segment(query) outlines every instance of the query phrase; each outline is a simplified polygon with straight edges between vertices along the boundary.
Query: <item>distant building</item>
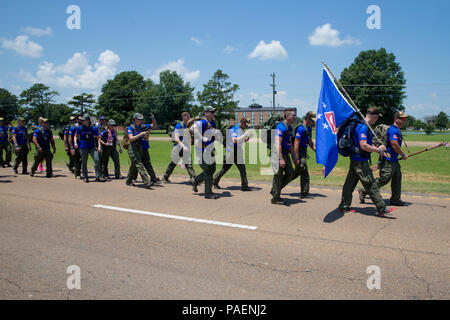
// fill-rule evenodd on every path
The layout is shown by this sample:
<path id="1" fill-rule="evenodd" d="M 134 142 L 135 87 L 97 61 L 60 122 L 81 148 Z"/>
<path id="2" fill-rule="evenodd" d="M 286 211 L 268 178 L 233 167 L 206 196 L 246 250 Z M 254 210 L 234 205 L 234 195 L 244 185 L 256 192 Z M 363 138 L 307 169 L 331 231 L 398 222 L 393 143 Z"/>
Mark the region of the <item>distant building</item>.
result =
<path id="1" fill-rule="evenodd" d="M 246 118 L 250 120 L 251 125 L 255 125 L 262 124 L 273 112 L 275 110 L 275 112 L 281 115 L 282 113 L 287 107 L 278 107 L 274 108 L 270 107 L 264 107 L 258 104 L 254 103 L 247 108 L 238 108 L 235 113 L 235 120 L 233 119 L 230 120 L 230 124 L 233 125 L 237 122 L 242 118 Z"/>

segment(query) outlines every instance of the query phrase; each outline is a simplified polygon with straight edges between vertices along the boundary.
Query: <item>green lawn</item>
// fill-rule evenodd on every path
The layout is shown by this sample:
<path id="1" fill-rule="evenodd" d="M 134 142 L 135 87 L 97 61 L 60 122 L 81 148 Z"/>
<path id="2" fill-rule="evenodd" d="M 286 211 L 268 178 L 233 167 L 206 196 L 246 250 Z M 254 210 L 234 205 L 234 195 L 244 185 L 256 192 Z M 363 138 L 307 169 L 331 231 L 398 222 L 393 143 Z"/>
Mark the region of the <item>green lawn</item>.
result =
<path id="1" fill-rule="evenodd" d="M 408 144 L 408 141 L 421 141 L 440 142 L 446 142 L 450 140 L 450 134 L 446 134 L 438 133 L 437 132 L 430 135 L 422 134 L 403 134 L 404 139 Z"/>

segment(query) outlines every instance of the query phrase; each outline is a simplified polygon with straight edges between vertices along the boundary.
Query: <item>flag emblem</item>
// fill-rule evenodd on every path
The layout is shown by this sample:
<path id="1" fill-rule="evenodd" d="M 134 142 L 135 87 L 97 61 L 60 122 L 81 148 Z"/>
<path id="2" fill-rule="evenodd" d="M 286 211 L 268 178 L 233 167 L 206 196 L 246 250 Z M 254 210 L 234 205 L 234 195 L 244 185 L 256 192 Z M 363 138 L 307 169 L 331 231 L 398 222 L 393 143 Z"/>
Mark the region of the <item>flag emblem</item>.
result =
<path id="1" fill-rule="evenodd" d="M 324 112 L 326 119 L 329 125 L 330 126 L 333 133 L 334 134 L 338 133 L 337 132 L 336 124 L 334 114 L 334 112 Z"/>

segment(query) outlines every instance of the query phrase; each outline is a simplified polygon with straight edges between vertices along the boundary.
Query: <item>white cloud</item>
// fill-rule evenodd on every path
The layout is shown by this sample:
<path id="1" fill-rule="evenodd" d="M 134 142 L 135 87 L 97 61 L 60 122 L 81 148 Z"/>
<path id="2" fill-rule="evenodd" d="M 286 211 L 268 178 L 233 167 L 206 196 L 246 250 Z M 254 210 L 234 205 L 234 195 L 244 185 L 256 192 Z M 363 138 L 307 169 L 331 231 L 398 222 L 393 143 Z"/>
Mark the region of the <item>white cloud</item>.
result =
<path id="1" fill-rule="evenodd" d="M 27 27 L 23 29 L 23 33 L 24 32 L 31 35 L 39 37 L 44 36 L 50 36 L 52 33 L 52 29 L 48 26 L 47 25 L 46 29 L 35 28 L 31 27 Z"/>
<path id="2" fill-rule="evenodd" d="M 14 93 L 20 93 L 21 89 L 21 86 L 17 85 L 11 85 L 10 87 Z"/>
<path id="3" fill-rule="evenodd" d="M 10 49 L 15 51 L 19 54 L 23 56 L 32 57 L 41 57 L 42 55 L 43 47 L 37 43 L 29 40 L 28 36 L 24 35 L 18 35 L 15 39 L 11 40 L 2 38 L 2 47 L 6 49 Z"/>
<path id="4" fill-rule="evenodd" d="M 286 51 L 279 41 L 274 40 L 270 43 L 266 44 L 262 39 L 255 48 L 249 55 L 249 58 L 259 58 L 260 60 L 279 59 L 286 59 L 288 56 Z"/>
<path id="5" fill-rule="evenodd" d="M 339 31 L 335 29 L 332 29 L 331 24 L 327 23 L 322 26 L 317 27 L 314 31 L 312 35 L 308 37 L 310 44 L 314 46 L 327 46 L 336 47 L 341 46 L 347 44 L 355 44 L 359 45 L 360 43 L 359 39 L 355 39 L 348 37 L 344 40 L 339 39 Z"/>
<path id="6" fill-rule="evenodd" d="M 162 71 L 169 70 L 174 71 L 181 75 L 186 82 L 194 82 L 198 79 L 200 75 L 200 70 L 190 71 L 184 66 L 184 59 L 182 58 L 176 61 L 172 61 L 164 65 L 159 68 L 151 75 L 151 79 L 156 82 L 159 82 L 159 75 Z"/>
<path id="7" fill-rule="evenodd" d="M 420 103 L 405 107 L 405 112 L 417 118 L 422 119 L 426 116 L 437 115 L 439 112 L 443 111 L 448 114 L 450 113 L 450 108 L 449 106 L 441 105 L 437 105 L 433 103 Z"/>
<path id="8" fill-rule="evenodd" d="M 18 76 L 26 81 L 33 82 L 40 82 L 61 87 L 94 89 L 98 88 L 115 75 L 116 71 L 116 67 L 120 60 L 119 56 L 110 50 L 106 50 L 100 54 L 97 61 L 93 67 L 88 64 L 87 52 L 75 53 L 64 65 L 56 66 L 50 62 L 44 62 L 38 66 L 38 70 L 34 76 L 27 72 L 21 71 Z"/>
<path id="9" fill-rule="evenodd" d="M 203 45 L 203 42 L 198 39 L 194 37 L 191 37 L 192 42 L 193 41 L 198 45 Z"/>
<path id="10" fill-rule="evenodd" d="M 222 50 L 223 52 L 224 53 L 229 54 L 237 50 L 238 49 L 230 45 L 228 45 Z"/>

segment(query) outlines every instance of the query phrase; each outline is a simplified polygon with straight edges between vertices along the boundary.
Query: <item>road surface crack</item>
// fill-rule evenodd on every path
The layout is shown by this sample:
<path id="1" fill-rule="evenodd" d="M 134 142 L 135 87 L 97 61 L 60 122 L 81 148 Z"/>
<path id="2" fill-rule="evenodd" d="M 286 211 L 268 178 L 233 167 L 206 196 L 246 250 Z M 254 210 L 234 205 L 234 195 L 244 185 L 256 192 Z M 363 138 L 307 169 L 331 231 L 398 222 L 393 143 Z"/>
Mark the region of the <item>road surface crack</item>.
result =
<path id="1" fill-rule="evenodd" d="M 426 280 L 425 278 L 418 275 L 416 273 L 413 267 L 408 264 L 407 257 L 403 250 L 400 250 L 400 251 L 404 258 L 404 263 L 406 267 L 410 272 L 413 276 L 414 278 L 424 283 L 424 284 L 426 288 L 427 294 L 430 299 L 433 299 L 433 295 L 431 293 L 430 285 Z"/>
<path id="2" fill-rule="evenodd" d="M 369 246 L 372 246 L 372 242 L 375 238 L 382 230 L 391 225 L 391 223 L 388 223 L 386 224 L 377 230 L 369 240 L 368 243 Z"/>

